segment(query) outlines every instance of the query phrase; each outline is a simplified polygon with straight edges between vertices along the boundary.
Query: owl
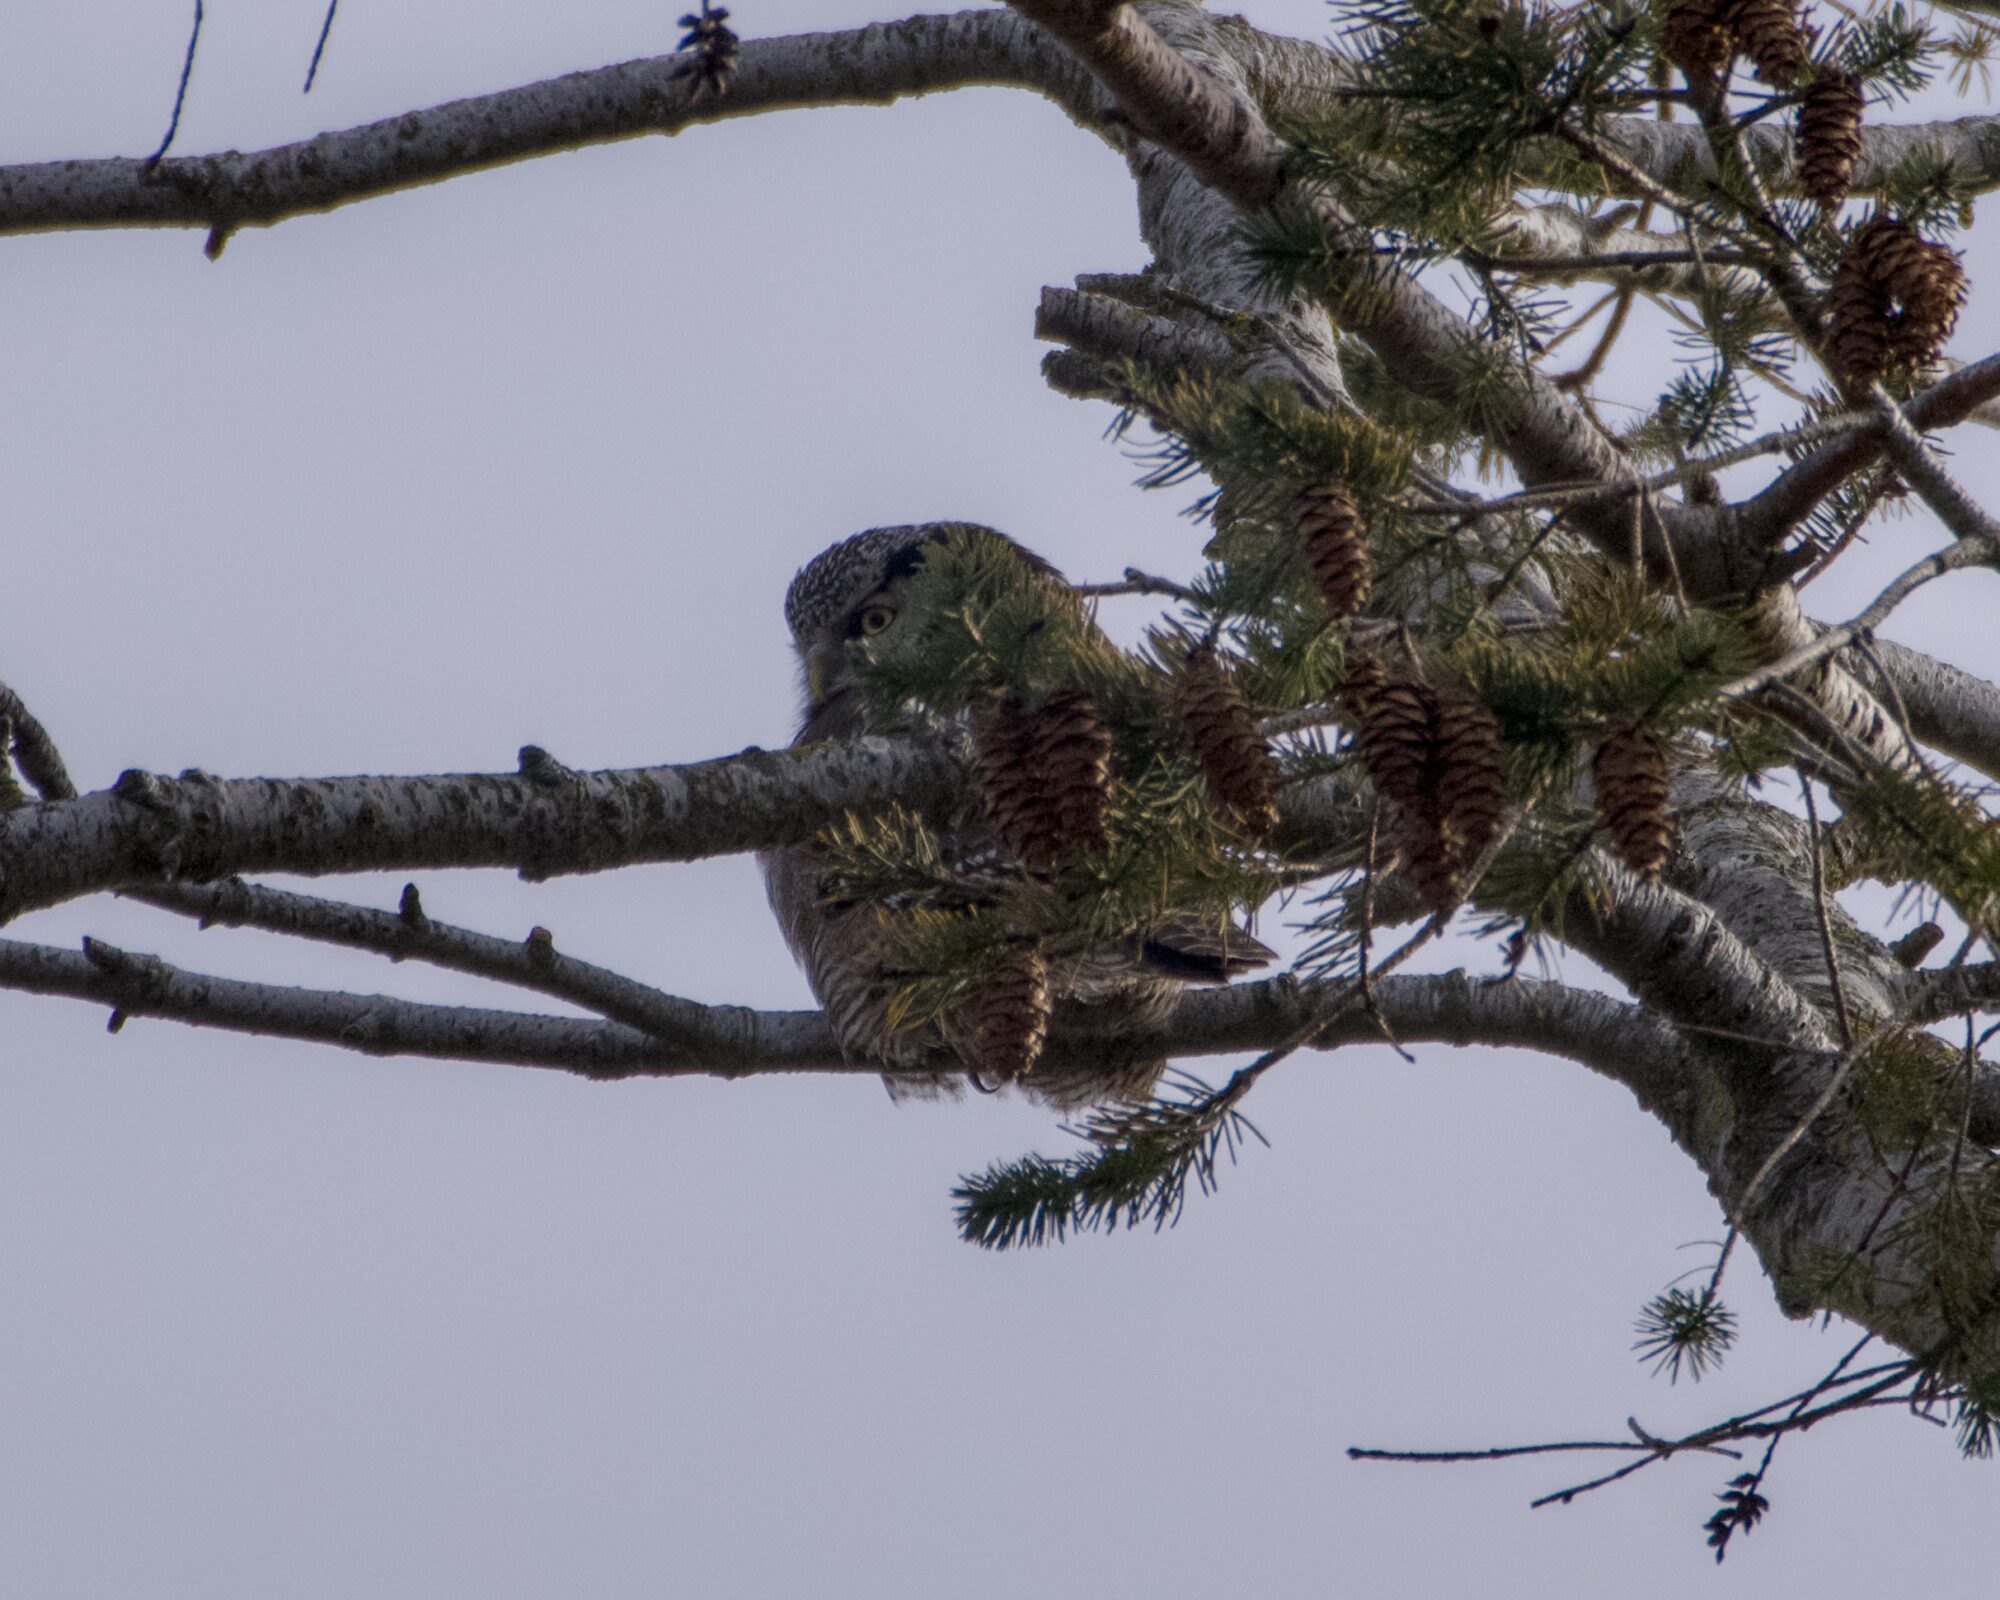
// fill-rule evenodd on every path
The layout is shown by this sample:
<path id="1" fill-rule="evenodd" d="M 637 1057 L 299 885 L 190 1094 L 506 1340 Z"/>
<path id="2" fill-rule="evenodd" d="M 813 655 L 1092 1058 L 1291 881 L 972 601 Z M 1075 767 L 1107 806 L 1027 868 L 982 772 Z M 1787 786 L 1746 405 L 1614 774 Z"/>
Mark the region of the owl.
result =
<path id="1" fill-rule="evenodd" d="M 786 594 L 785 613 L 800 664 L 804 705 L 795 745 L 889 730 L 857 685 L 868 660 L 921 629 L 924 590 L 911 583 L 941 539 L 971 533 L 1018 562 L 1038 581 L 1068 589 L 1057 569 L 1004 535 L 960 522 L 871 529 L 830 546 L 799 572 Z M 880 1062 L 892 1097 L 933 1096 L 979 1080 L 970 1058 L 960 1059 L 946 1029 L 892 1027 L 890 1015 L 892 984 L 886 969 L 876 907 L 832 902 L 822 890 L 823 859 L 811 845 L 761 854 L 769 898 L 787 944 L 802 967 L 844 1052 Z M 1102 1036 L 1162 1022 L 1187 982 L 1221 982 L 1271 961 L 1273 953 L 1243 929 L 1190 916 L 1113 940 L 1048 967 L 1052 1028 Z M 1062 1109 L 1147 1097 L 1164 1067 L 1164 1061 L 1093 1063 L 1072 1054 L 1060 1063 L 1043 1060 L 1019 1085 L 1032 1097 Z M 970 796 L 948 817 L 930 819 L 946 859 L 973 877 L 1007 870 L 1006 851 Z M 1117 648 L 1091 623 L 1088 636 L 1114 655 Z"/>

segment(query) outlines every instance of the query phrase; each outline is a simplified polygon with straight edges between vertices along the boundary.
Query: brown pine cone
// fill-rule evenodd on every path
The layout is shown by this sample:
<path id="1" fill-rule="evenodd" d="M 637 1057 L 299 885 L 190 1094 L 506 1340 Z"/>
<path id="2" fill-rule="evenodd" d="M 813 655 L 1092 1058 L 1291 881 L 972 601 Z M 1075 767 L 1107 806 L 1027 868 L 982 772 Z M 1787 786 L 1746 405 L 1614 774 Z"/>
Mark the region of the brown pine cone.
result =
<path id="1" fill-rule="evenodd" d="M 1671 846 L 1673 827 L 1668 805 L 1669 779 L 1664 750 L 1657 740 L 1634 728 L 1612 733 L 1599 743 L 1593 758 L 1592 773 L 1597 795 L 1598 819 L 1614 852 L 1628 868 L 1647 882 L 1658 882 Z"/>
<path id="2" fill-rule="evenodd" d="M 1415 815 L 1435 816 L 1437 803 L 1431 768 L 1436 735 L 1437 701 L 1428 689 L 1415 682 L 1390 680 L 1369 696 L 1362 710 L 1353 743 L 1372 780 L 1384 796 Z"/>
<path id="3" fill-rule="evenodd" d="M 1808 61 L 1809 36 L 1800 24 L 1798 0 L 1737 0 L 1729 9 L 1728 22 L 1744 54 L 1752 60 L 1757 78 L 1780 89 L 1793 85 Z"/>
<path id="4" fill-rule="evenodd" d="M 1357 655 L 1348 660 L 1344 677 L 1336 693 L 1350 719 L 1357 724 L 1364 719 L 1373 699 L 1387 683 L 1387 674 L 1378 659 L 1367 655 Z"/>
<path id="5" fill-rule="evenodd" d="M 1852 173 L 1861 150 L 1861 125 L 1865 100 L 1857 80 L 1841 68 L 1822 66 L 1800 104 L 1796 140 L 1798 174 L 1801 189 L 1825 210 L 1836 209 L 1847 194 Z"/>
<path id="6" fill-rule="evenodd" d="M 1034 946 L 1024 944 L 1005 953 L 983 973 L 976 991 L 953 1008 L 944 1026 L 958 1054 L 983 1080 L 1010 1082 L 1031 1073 L 1045 1048 L 1051 1002 L 1046 963 Z"/>
<path id="7" fill-rule="evenodd" d="M 1890 339 L 1894 354 L 1913 368 L 1923 369 L 1935 363 L 1955 327 L 1967 294 L 1967 281 L 1958 253 L 1939 243 L 1920 240 L 1921 255 L 1905 261 L 1896 280 L 1887 284 L 1891 298 L 1900 301 L 1905 309 L 1891 322 Z"/>
<path id="8" fill-rule="evenodd" d="M 1848 254 L 1865 266 L 1880 287 L 1894 300 L 1906 300 L 1911 292 L 1922 293 L 1930 274 L 1930 250 L 1924 239 L 1910 223 L 1878 212 L 1857 228 L 1849 244 Z"/>
<path id="9" fill-rule="evenodd" d="M 1891 304 L 1888 294 L 1856 247 L 1857 241 L 1850 244 L 1835 273 L 1827 295 L 1827 357 L 1839 378 L 1862 387 L 1878 379 L 1886 369 L 1891 353 Z"/>
<path id="10" fill-rule="evenodd" d="M 1261 835 L 1277 823 L 1278 768 L 1230 671 L 1221 664 L 1212 646 L 1204 644 L 1191 650 L 1173 688 L 1173 710 L 1185 728 L 1215 805 L 1233 814 L 1250 833 Z"/>
<path id="11" fill-rule="evenodd" d="M 1850 290 L 1847 302 L 1841 299 L 1841 284 L 1851 270 L 1866 279 L 1878 307 L 1884 362 L 1891 356 L 1917 369 L 1931 364 L 1954 329 L 1967 292 L 1965 275 L 1956 251 L 1927 240 L 1909 223 L 1878 213 L 1857 229 L 1844 255 L 1829 297 L 1830 341 L 1839 342 L 1845 326 L 1844 315 L 1849 301 L 1859 305 L 1859 289 Z M 1874 334 L 1862 341 L 1872 351 Z M 1879 376 L 1879 365 L 1869 376 Z"/>
<path id="12" fill-rule="evenodd" d="M 1337 618 L 1354 615 L 1367 604 L 1372 586 L 1369 552 L 1365 540 L 1365 523 L 1350 488 L 1340 480 L 1329 480 L 1303 490 L 1298 498 L 1296 524 L 1301 547 L 1330 612 Z"/>
<path id="13" fill-rule="evenodd" d="M 1482 700 L 1455 695 L 1440 698 L 1436 721 L 1437 780 L 1436 799 L 1446 840 L 1463 866 L 1471 866 L 1495 836 L 1505 809 L 1500 723 Z"/>
<path id="14" fill-rule="evenodd" d="M 1666 13 L 1660 38 L 1662 53 L 1694 83 L 1709 83 L 1728 65 L 1735 52 L 1736 42 L 1725 20 L 1734 0 L 1679 0 Z"/>
<path id="15" fill-rule="evenodd" d="M 1105 817 L 1109 799 L 1113 737 L 1102 722 L 1087 691 L 1072 689 L 1054 692 L 1032 709 L 1013 696 L 978 709 L 973 718 L 975 749 L 972 778 L 986 814 L 1002 840 L 1033 868 L 1049 868 L 1105 842 Z"/>
<path id="16" fill-rule="evenodd" d="M 1400 861 L 1422 901 L 1434 912 L 1445 912 L 1460 899 L 1465 860 L 1434 816 L 1403 812 L 1398 829 Z"/>

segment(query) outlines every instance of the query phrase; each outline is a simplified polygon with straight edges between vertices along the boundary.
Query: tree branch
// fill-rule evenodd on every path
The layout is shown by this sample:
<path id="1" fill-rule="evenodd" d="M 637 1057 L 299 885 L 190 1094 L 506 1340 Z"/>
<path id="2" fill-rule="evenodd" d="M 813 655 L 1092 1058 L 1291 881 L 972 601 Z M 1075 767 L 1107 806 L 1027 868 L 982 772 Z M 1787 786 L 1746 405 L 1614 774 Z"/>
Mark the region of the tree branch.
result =
<path id="1" fill-rule="evenodd" d="M 1878 637 L 1869 642 L 1865 653 L 1849 651 L 1845 662 L 1878 693 L 1889 696 L 1907 711 L 1913 735 L 1921 742 L 1991 778 L 2000 779 L 2000 688 L 1981 678 L 1904 645 Z"/>
<path id="2" fill-rule="evenodd" d="M 1950 161 L 1955 181 L 1974 193 L 1983 193 L 2000 185 L 2000 117 L 1982 116 L 1908 124 L 1868 121 L 1861 130 L 1862 147 L 1849 187 L 1856 197 L 1878 192 L 1888 175 L 1913 155 L 1932 151 Z M 1623 159 L 1655 181 L 1697 187 L 1717 183 L 1721 176 L 1707 128 L 1697 123 L 1664 121 L 1642 116 L 1607 117 L 1602 137 Z M 1785 192 L 1798 192 L 1792 130 L 1782 122 L 1767 119 L 1742 130 L 1744 152 L 1760 177 Z"/>
<path id="3" fill-rule="evenodd" d="M 808 840 L 846 811 L 898 802 L 921 811 L 947 802 L 961 783 L 957 754 L 947 738 L 866 738 L 775 752 L 755 750 L 710 762 L 590 773 L 572 773 L 528 746 L 520 774 L 225 780 L 192 771 L 175 780 L 127 772 L 111 790 L 0 814 L 0 920 L 101 890 L 268 871 L 304 874 L 456 867 L 512 867 L 533 878 L 748 851 Z"/>
<path id="4" fill-rule="evenodd" d="M 247 927 L 375 953 L 397 962 L 408 960 L 489 979 L 565 1001 L 668 1044 L 696 1050 L 713 1047 L 719 1035 L 718 1019 L 739 1008 L 716 1008 L 681 999 L 601 967 L 559 953 L 548 930 L 536 927 L 525 940 L 508 940 L 435 921 L 424 913 L 414 884 L 405 887 L 399 911 L 392 912 L 250 884 L 234 877 L 219 884 L 125 891 L 132 900 L 199 919 L 201 926 Z"/>
<path id="5" fill-rule="evenodd" d="M 1857 470 L 1880 455 L 1885 446 L 1885 430 L 1879 419 L 1875 426 L 1845 434 L 1812 452 L 1752 498 L 1726 511 L 1730 536 L 1752 550 L 1773 550 L 1810 511 Z M 1901 408 L 1909 426 L 1920 432 L 1932 432 L 1967 421 L 1980 407 L 2000 396 L 2000 354 L 1963 366 L 1925 389 Z"/>
<path id="6" fill-rule="evenodd" d="M 712 1025 L 704 1038 L 689 1028 L 672 1044 L 616 1023 L 496 1010 L 435 1005 L 382 995 L 363 995 L 240 981 L 182 970 L 151 956 L 132 954 L 93 940 L 80 952 L 17 941 L 0 941 L 0 987 L 76 998 L 110 1006 L 114 1032 L 130 1017 L 152 1017 L 226 1031 L 323 1043 L 376 1056 L 400 1055 L 558 1068 L 595 1078 L 690 1075 L 739 1076 L 748 1071 L 879 1071 L 872 1063 L 845 1063 L 818 1011 L 763 1013 L 735 1007 L 701 1008 Z"/>
<path id="7" fill-rule="evenodd" d="M 246 982 L 184 971 L 163 961 L 88 940 L 82 952 L 17 941 L 0 941 L 0 986 L 109 1005 L 115 1018 L 151 1017 L 235 1032 L 312 1041 L 378 1056 L 415 1056 L 567 1070 L 597 1079 L 698 1075 L 730 1077 L 798 1071 L 879 1073 L 880 1062 L 843 1057 L 819 1011 L 759 1012 L 674 1000 L 679 1038 L 664 1041 L 620 1024 Z M 1647 1106 L 1680 1092 L 1685 1051 L 1671 1029 L 1629 1004 L 1552 982 L 1523 979 L 1481 981 L 1458 973 L 1381 979 L 1370 986 L 1374 1012 L 1356 1006 L 1323 1027 L 1313 1048 L 1379 1042 L 1384 1022 L 1404 1042 L 1524 1047 L 1572 1059 L 1628 1087 Z M 1115 1035 L 1052 1036 L 1043 1059 L 1052 1067 L 1175 1056 L 1238 1054 L 1274 1047 L 1312 1020 L 1333 983 L 1302 984 L 1282 978 L 1221 988 L 1187 990 L 1164 1022 Z M 940 1055 L 940 1073 L 962 1075 L 957 1058 Z"/>
<path id="8" fill-rule="evenodd" d="M 727 95 L 701 95 L 685 54 L 627 62 L 444 104 L 267 150 L 147 161 L 121 158 L 0 166 L 0 234 L 79 228 L 151 226 L 203 227 L 221 235 L 559 151 L 761 112 L 824 105 L 883 104 L 934 90 L 988 84 L 1028 88 L 1047 95 L 1080 121 L 1094 121 L 1099 103 L 1089 78 L 1054 41 L 1005 12 L 980 10 L 870 25 L 859 29 L 743 42 Z"/>

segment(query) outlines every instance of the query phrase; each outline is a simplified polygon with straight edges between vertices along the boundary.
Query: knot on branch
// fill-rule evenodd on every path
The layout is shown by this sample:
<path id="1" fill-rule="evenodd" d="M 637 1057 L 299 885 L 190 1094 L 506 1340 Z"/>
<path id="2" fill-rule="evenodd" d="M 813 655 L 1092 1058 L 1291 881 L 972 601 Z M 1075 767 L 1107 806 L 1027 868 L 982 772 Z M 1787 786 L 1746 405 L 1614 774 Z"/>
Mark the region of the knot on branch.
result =
<path id="1" fill-rule="evenodd" d="M 86 935 L 82 942 L 83 953 L 92 966 L 107 979 L 104 987 L 115 1004 L 107 1023 L 108 1032 L 120 1033 L 129 1013 L 157 1007 L 163 1000 L 169 980 L 164 964 L 154 957 L 135 955 Z"/>

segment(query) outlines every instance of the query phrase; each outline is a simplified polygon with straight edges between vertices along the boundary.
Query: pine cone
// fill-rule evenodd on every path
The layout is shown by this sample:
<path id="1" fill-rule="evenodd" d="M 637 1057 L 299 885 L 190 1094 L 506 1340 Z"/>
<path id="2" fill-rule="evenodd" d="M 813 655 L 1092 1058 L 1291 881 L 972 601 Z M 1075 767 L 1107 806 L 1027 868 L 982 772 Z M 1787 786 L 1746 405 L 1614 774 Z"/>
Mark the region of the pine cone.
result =
<path id="1" fill-rule="evenodd" d="M 1634 728 L 1610 734 L 1597 746 L 1591 770 L 1597 793 L 1599 823 L 1609 837 L 1613 851 L 1628 868 L 1647 882 L 1658 882 L 1670 850 L 1673 828 L 1668 806 L 1669 782 L 1664 750 L 1657 740 Z"/>
<path id="2" fill-rule="evenodd" d="M 1252 834 L 1263 834 L 1276 824 L 1278 768 L 1256 725 L 1232 674 L 1220 663 L 1212 646 L 1203 644 L 1191 651 L 1174 685 L 1173 710 L 1185 728 L 1215 804 L 1231 812 Z"/>
<path id="3" fill-rule="evenodd" d="M 1912 292 L 1922 293 L 1930 277 L 1930 248 L 1915 228 L 1908 223 L 1878 212 L 1856 229 L 1847 253 L 1864 266 L 1884 292 L 1894 299 L 1906 301 Z"/>
<path id="4" fill-rule="evenodd" d="M 1435 817 L 1406 812 L 1400 818 L 1399 837 L 1401 863 L 1421 900 L 1434 912 L 1443 913 L 1460 900 L 1464 860 Z"/>
<path id="5" fill-rule="evenodd" d="M 1365 719 L 1368 709 L 1374 698 L 1388 683 L 1386 671 L 1375 657 L 1357 654 L 1346 663 L 1346 672 L 1337 693 L 1351 720 L 1358 724 Z"/>
<path id="6" fill-rule="evenodd" d="M 1474 863 L 1496 834 L 1505 808 L 1501 733 L 1498 720 L 1481 700 L 1453 695 L 1440 700 L 1436 719 L 1437 801 L 1446 842 L 1464 867 Z"/>
<path id="7" fill-rule="evenodd" d="M 1735 53 L 1735 39 L 1725 22 L 1734 0 L 1682 0 L 1668 9 L 1660 36 L 1661 52 L 1693 82 L 1707 83 L 1715 78 L 1727 65 Z"/>
<path id="8" fill-rule="evenodd" d="M 1012 696 L 976 711 L 974 718 L 975 754 L 972 780 L 988 817 L 1003 841 L 1033 867 L 1046 869 L 1104 843 L 1114 740 L 1086 691 L 1071 689 L 1054 692 L 1033 710 Z"/>
<path id="9" fill-rule="evenodd" d="M 1925 240 L 1911 224 L 1878 213 L 1855 231 L 1829 292 L 1830 348 L 1843 371 L 1877 377 L 1891 356 L 1919 370 L 1931 364 L 1954 329 L 1968 290 L 1958 254 L 1943 245 Z M 1859 326 L 1862 290 L 1851 284 L 1843 296 L 1843 283 L 1851 275 L 1868 289 L 1879 333 L 1853 334 L 1849 324 Z M 1855 351 L 1872 359 L 1878 341 L 1883 354 L 1874 368 L 1850 367 L 1845 356 L 1850 339 Z"/>
<path id="10" fill-rule="evenodd" d="M 1051 999 L 1046 963 L 1033 946 L 1023 945 L 1006 953 L 987 970 L 974 993 L 954 1007 L 946 1026 L 960 1057 L 983 1079 L 1007 1083 L 1031 1073 L 1041 1056 L 1047 1036 Z"/>
<path id="11" fill-rule="evenodd" d="M 1901 302 L 1904 310 L 1890 322 L 1890 342 L 1895 355 L 1916 370 L 1932 366 L 1955 327 L 1967 294 L 1967 283 L 1959 255 L 1945 245 L 1917 238 L 1917 249 L 1900 252 L 1895 275 L 1884 280 L 1891 299 Z"/>
<path id="12" fill-rule="evenodd" d="M 1842 68 L 1822 66 L 1805 94 L 1799 110 L 1796 143 L 1800 188 L 1826 211 L 1836 209 L 1847 194 L 1852 173 L 1861 150 L 1861 125 L 1865 100 L 1857 80 Z"/>
<path id="13" fill-rule="evenodd" d="M 1843 256 L 1828 291 L 1826 306 L 1828 320 L 1827 357 L 1839 378 L 1862 387 L 1881 377 L 1891 354 L 1891 308 L 1889 296 L 1857 249 L 1858 236 Z"/>
<path id="14" fill-rule="evenodd" d="M 1728 22 L 1744 54 L 1751 58 L 1758 79 L 1779 88 L 1789 88 L 1803 71 L 1808 58 L 1809 37 L 1800 24 L 1798 0 L 1738 0 L 1728 8 Z"/>
<path id="15" fill-rule="evenodd" d="M 1436 793 L 1430 768 L 1436 734 L 1437 700 L 1419 683 L 1391 680 L 1370 695 L 1360 710 L 1360 721 L 1354 737 L 1355 747 L 1376 787 L 1393 802 L 1415 815 L 1436 815 Z"/>
<path id="16" fill-rule="evenodd" d="M 1366 605 L 1372 589 L 1369 552 L 1365 540 L 1365 524 L 1351 490 L 1340 480 L 1331 480 L 1306 488 L 1298 498 L 1296 525 L 1300 543 L 1328 609 L 1337 618 L 1354 615 Z"/>

